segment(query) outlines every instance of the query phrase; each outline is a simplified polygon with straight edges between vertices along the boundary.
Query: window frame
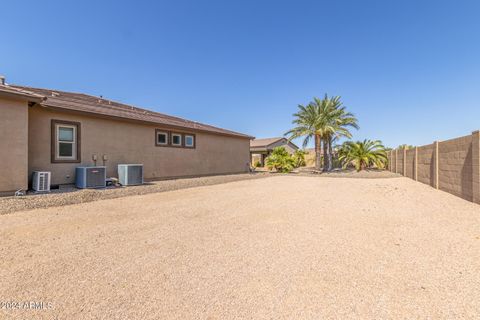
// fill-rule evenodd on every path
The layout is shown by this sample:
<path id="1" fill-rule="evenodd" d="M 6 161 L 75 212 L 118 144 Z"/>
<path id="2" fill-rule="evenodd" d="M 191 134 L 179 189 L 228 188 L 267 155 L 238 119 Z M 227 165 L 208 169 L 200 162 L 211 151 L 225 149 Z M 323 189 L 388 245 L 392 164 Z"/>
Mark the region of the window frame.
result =
<path id="1" fill-rule="evenodd" d="M 53 119 L 51 121 L 51 163 L 81 163 L 81 124 L 82 123 L 78 122 Z M 71 128 L 75 129 L 73 133 L 72 149 L 73 157 L 64 157 L 60 156 L 60 145 L 61 141 L 59 139 L 59 127 Z M 69 143 L 65 141 L 64 143 Z"/>
<path id="2" fill-rule="evenodd" d="M 187 133 L 189 134 L 184 134 L 183 137 L 184 143 L 184 147 L 190 149 L 195 149 L 196 147 L 196 135 L 194 134 Z M 188 135 L 189 136 L 192 137 L 193 143 L 193 145 L 192 146 L 188 146 L 186 143 L 186 139 Z"/>
<path id="3" fill-rule="evenodd" d="M 196 147 L 196 134 L 179 131 L 173 131 L 166 129 L 155 128 L 155 146 L 162 147 L 180 148 L 191 149 L 195 149 Z M 158 143 L 158 135 L 161 133 L 166 134 L 168 139 L 168 143 L 164 144 L 162 144 Z M 187 146 L 186 143 L 186 137 L 190 135 L 193 139 L 193 146 Z M 180 144 L 173 144 L 173 136 L 179 136 L 180 138 Z"/>
<path id="4" fill-rule="evenodd" d="M 170 146 L 173 147 L 181 148 L 184 147 L 183 140 L 183 134 L 181 133 L 175 132 L 171 132 L 170 137 Z M 174 136 L 178 136 L 180 141 L 179 144 L 174 144 L 173 141 Z"/>
<path id="5" fill-rule="evenodd" d="M 170 134 L 172 134 L 168 131 L 159 129 L 156 129 L 155 132 L 155 145 L 158 146 L 165 147 L 169 146 L 170 142 Z M 159 143 L 158 140 L 158 135 L 160 134 L 166 134 L 166 143 Z"/>

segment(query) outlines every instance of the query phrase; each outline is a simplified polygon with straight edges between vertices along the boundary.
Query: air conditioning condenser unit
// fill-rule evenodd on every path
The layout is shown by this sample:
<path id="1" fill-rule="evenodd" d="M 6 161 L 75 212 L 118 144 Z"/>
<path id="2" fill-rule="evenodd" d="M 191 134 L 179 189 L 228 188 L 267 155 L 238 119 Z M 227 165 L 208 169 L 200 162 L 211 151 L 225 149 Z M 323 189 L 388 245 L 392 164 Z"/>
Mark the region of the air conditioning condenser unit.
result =
<path id="1" fill-rule="evenodd" d="M 106 188 L 106 166 L 96 166 L 94 167 L 76 167 L 76 187 L 81 189 L 88 188 Z"/>
<path id="2" fill-rule="evenodd" d="M 32 189 L 37 192 L 49 192 L 50 190 L 51 176 L 51 172 L 41 171 L 35 171 L 33 172 L 32 183 Z"/>
<path id="3" fill-rule="evenodd" d="M 118 175 L 120 184 L 125 186 L 140 185 L 144 183 L 143 170 L 143 164 L 118 164 Z"/>

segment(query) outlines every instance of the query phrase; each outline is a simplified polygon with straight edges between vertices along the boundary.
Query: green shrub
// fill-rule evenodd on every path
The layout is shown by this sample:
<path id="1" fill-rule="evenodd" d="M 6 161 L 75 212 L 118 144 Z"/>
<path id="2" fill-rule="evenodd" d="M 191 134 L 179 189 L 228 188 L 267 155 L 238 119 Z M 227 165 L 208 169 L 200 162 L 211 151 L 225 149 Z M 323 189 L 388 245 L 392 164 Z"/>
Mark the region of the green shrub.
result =
<path id="1" fill-rule="evenodd" d="M 296 168 L 307 165 L 306 164 L 305 158 L 306 152 L 307 151 L 302 150 L 296 150 L 294 154 L 293 155 L 295 169 Z"/>
<path id="2" fill-rule="evenodd" d="M 266 159 L 266 164 L 269 169 L 274 169 L 279 172 L 286 173 L 290 172 L 294 169 L 295 161 L 293 157 L 288 153 L 284 147 L 276 147 L 272 152 Z"/>
<path id="3" fill-rule="evenodd" d="M 256 166 L 257 168 L 262 166 L 260 161 L 257 160 L 254 164 L 255 168 Z"/>

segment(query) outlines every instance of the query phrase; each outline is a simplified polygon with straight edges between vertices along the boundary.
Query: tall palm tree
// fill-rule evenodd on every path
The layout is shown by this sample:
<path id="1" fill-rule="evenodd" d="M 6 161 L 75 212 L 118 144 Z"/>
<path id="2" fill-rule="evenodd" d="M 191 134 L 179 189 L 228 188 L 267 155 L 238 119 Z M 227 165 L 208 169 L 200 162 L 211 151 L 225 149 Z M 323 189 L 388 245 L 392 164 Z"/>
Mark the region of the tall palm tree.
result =
<path id="1" fill-rule="evenodd" d="M 313 137 L 314 141 L 315 147 L 315 166 L 316 170 L 321 170 L 321 143 L 323 135 L 321 120 L 322 116 L 321 110 L 319 106 L 311 103 L 306 106 L 298 105 L 299 111 L 293 115 L 295 118 L 292 123 L 296 126 L 294 128 L 288 131 L 285 135 L 290 135 L 290 140 L 295 138 L 304 137 L 303 146 L 305 148 Z"/>
<path id="2" fill-rule="evenodd" d="M 324 102 L 324 120 L 326 124 L 326 130 L 324 148 L 328 152 L 325 152 L 326 157 L 325 162 L 326 171 L 330 171 L 332 168 L 333 142 L 343 137 L 351 139 L 352 135 L 349 129 L 352 128 L 359 129 L 358 121 L 354 115 L 346 110 L 346 108 L 341 101 L 341 97 L 337 96 L 330 98 L 326 95 L 322 102 Z"/>
<path id="3" fill-rule="evenodd" d="M 303 145 L 306 146 L 312 137 L 315 139 L 315 149 L 316 159 L 315 166 L 317 170 L 321 170 L 321 151 L 323 146 L 324 163 L 323 170 L 328 171 L 332 169 L 332 145 L 333 141 L 341 137 L 351 137 L 349 127 L 358 128 L 357 120 L 352 113 L 347 112 L 338 96 L 330 98 L 326 94 L 324 99 L 314 98 L 306 107 L 299 105 L 299 112 L 295 113 L 293 124 L 297 126 L 285 134 L 290 135 L 290 139 L 301 137 L 305 137 Z"/>
<path id="4" fill-rule="evenodd" d="M 378 168 L 383 168 L 387 161 L 387 155 L 385 148 L 379 140 L 364 140 L 363 142 L 359 141 L 355 142 L 349 141 L 344 143 L 339 150 L 339 160 L 343 163 L 345 168 L 348 164 L 353 164 L 357 171 L 360 171 L 370 167 L 375 166 Z"/>

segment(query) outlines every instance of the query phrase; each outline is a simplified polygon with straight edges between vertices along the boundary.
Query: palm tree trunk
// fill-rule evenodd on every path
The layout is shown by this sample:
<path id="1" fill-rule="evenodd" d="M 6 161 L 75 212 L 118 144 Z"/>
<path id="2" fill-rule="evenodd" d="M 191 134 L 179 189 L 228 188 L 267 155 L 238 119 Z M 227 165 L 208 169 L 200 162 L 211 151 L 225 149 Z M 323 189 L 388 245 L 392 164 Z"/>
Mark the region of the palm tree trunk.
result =
<path id="1" fill-rule="evenodd" d="M 329 164 L 328 171 L 331 171 L 333 168 L 333 155 L 332 144 L 332 140 L 330 137 L 328 140 L 328 152 Z"/>
<path id="2" fill-rule="evenodd" d="M 317 135 L 315 135 L 315 169 L 319 171 L 321 170 L 321 141 L 319 136 Z"/>
<path id="3" fill-rule="evenodd" d="M 324 162 L 323 171 L 325 172 L 329 171 L 329 163 L 328 146 L 328 140 L 329 139 L 325 138 L 323 140 L 323 152 Z"/>

